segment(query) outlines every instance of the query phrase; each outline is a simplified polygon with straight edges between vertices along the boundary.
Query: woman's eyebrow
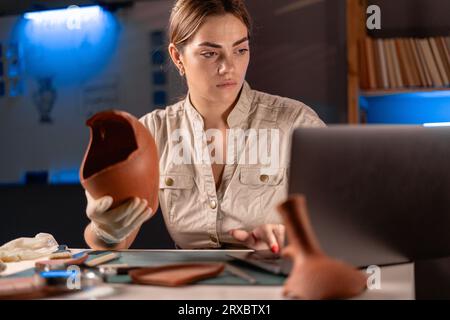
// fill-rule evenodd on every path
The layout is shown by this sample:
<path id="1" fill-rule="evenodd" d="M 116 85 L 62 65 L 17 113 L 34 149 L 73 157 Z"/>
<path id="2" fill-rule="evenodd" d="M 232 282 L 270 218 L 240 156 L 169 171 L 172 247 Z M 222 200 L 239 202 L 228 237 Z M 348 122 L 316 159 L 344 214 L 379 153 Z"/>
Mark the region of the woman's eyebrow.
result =
<path id="1" fill-rule="evenodd" d="M 233 47 L 238 45 L 244 42 L 249 40 L 247 36 L 237 41 L 233 44 Z"/>
<path id="2" fill-rule="evenodd" d="M 216 48 L 222 48 L 222 46 L 218 44 L 206 41 L 199 44 L 198 46 L 206 46 Z M 233 42 L 233 47 L 234 47 L 250 39 L 247 38 L 249 37 L 245 37 L 239 40 L 234 43 Z"/>

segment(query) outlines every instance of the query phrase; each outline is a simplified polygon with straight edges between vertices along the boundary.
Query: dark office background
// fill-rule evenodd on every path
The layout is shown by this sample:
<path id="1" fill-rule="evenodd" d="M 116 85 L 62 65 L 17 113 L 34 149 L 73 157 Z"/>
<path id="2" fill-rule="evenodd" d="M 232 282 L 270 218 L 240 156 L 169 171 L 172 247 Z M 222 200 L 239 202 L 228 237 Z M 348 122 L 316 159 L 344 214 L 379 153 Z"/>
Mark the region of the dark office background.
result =
<path id="1" fill-rule="evenodd" d="M 86 117 L 96 111 L 114 106 L 139 116 L 180 99 L 185 89 L 164 54 L 165 47 L 157 39 L 164 33 L 172 1 L 150 1 L 105 1 L 115 21 L 110 27 L 117 31 L 117 38 L 108 57 L 100 56 L 99 62 L 110 61 L 97 70 L 98 74 L 81 74 L 76 80 L 52 74 L 53 82 L 47 83 L 37 65 L 31 75 L 25 70 L 9 79 L 4 75 L 4 92 L 0 97 L 0 215 L 0 244 L 18 237 L 33 236 L 41 231 L 53 234 L 58 242 L 74 247 L 85 247 L 83 231 L 88 221 L 85 215 L 86 202 L 82 188 L 76 181 L 76 173 L 88 142 L 88 129 L 84 124 Z M 303 1 L 281 0 L 246 0 L 249 10 L 254 20 L 254 37 L 252 41 L 252 58 L 247 79 L 252 87 L 259 90 L 300 100 L 313 107 L 327 123 L 343 123 L 347 120 L 346 73 L 346 17 L 345 0 L 311 0 Z M 372 1 L 382 8 L 383 37 L 413 27 L 415 34 L 424 34 L 433 30 L 449 30 L 448 17 L 450 1 L 410 0 L 395 1 Z M 31 1 L 2 0 L 0 4 L 0 42 L 5 53 L 8 45 L 23 41 L 17 34 L 17 23 L 25 12 L 78 5 L 95 4 L 95 1 Z M 173 243 L 168 235 L 160 211 L 154 218 L 144 225 L 133 248 L 173 248 Z M 48 89 L 54 93 L 55 104 L 50 114 L 52 121 L 45 121 L 42 110 L 38 109 L 39 90 Z M 36 57 L 31 54 L 27 57 L 33 62 Z M 25 43 L 24 48 L 37 48 Z M 9 58 L 5 56 L 2 62 L 7 63 Z M 431 26 L 429 15 L 434 17 Z"/>

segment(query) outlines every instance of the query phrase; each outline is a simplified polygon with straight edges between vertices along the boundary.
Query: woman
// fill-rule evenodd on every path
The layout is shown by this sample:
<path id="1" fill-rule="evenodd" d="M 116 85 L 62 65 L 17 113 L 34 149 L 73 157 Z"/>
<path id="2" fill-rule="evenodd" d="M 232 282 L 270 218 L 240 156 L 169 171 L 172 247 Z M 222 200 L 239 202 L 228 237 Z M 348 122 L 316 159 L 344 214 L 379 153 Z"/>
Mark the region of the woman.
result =
<path id="1" fill-rule="evenodd" d="M 162 110 L 156 110 L 139 119 L 150 131 L 155 138 L 160 155 L 160 184 L 159 199 L 166 226 L 178 248 L 217 248 L 246 247 L 256 249 L 270 249 L 277 253 L 284 244 L 285 230 L 274 207 L 287 196 L 287 184 L 290 137 L 293 129 L 300 126 L 319 127 L 325 126 L 314 111 L 300 102 L 252 90 L 245 79 L 250 59 L 250 47 L 251 25 L 249 15 L 242 0 L 177 0 L 172 11 L 169 30 L 170 42 L 168 49 L 173 62 L 187 83 L 188 93 L 185 99 Z M 92 248 L 106 248 L 125 249 L 132 244 L 142 224 L 153 215 L 145 200 L 136 198 L 112 210 L 108 210 L 113 200 L 108 196 L 95 200 L 86 192 L 88 200 L 87 214 L 91 221 L 85 232 L 85 239 Z"/>

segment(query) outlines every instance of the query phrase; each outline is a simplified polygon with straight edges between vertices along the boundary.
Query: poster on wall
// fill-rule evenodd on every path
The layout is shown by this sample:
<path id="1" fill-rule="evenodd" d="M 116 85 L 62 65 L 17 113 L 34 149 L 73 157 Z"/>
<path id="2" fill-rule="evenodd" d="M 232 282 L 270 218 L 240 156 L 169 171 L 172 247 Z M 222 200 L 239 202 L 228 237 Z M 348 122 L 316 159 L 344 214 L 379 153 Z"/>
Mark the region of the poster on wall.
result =
<path id="1" fill-rule="evenodd" d="M 44 77 L 37 80 L 38 86 L 37 90 L 33 94 L 32 98 L 35 105 L 38 111 L 39 115 L 39 122 L 42 124 L 49 124 L 53 123 L 53 119 L 51 117 L 51 112 L 54 106 L 57 96 L 57 92 L 54 86 L 52 77 Z"/>
<path id="2" fill-rule="evenodd" d="M 81 108 L 81 112 L 86 120 L 96 113 L 97 113 L 103 110 L 112 109 L 119 109 L 119 85 L 117 80 L 112 80 L 112 81 L 100 83 L 91 84 L 84 87 L 82 91 L 83 96 L 83 100 Z"/>

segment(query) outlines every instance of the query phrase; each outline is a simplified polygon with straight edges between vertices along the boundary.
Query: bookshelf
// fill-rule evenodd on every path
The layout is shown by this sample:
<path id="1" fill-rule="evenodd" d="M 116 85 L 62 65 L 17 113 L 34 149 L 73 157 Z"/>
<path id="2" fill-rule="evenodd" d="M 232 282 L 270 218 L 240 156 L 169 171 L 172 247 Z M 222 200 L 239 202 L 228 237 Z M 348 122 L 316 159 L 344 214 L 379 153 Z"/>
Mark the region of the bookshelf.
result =
<path id="1" fill-rule="evenodd" d="M 389 97 L 404 94 L 406 98 L 408 94 L 435 93 L 440 97 L 447 92 L 450 98 L 450 32 L 446 30 L 437 34 L 430 33 L 425 36 L 415 37 L 410 35 L 404 30 L 399 30 L 395 33 L 380 37 L 373 37 L 366 31 L 366 9 L 369 4 L 367 0 L 346 0 L 347 10 L 347 58 L 348 72 L 347 76 L 348 110 L 348 122 L 352 124 L 363 123 L 367 120 L 364 113 L 360 108 L 361 98 L 367 99 Z M 439 102 L 442 108 L 442 98 Z M 422 99 L 426 95 L 419 95 Z M 380 105 L 380 98 L 376 101 Z M 412 100 L 408 98 L 410 104 Z"/>

